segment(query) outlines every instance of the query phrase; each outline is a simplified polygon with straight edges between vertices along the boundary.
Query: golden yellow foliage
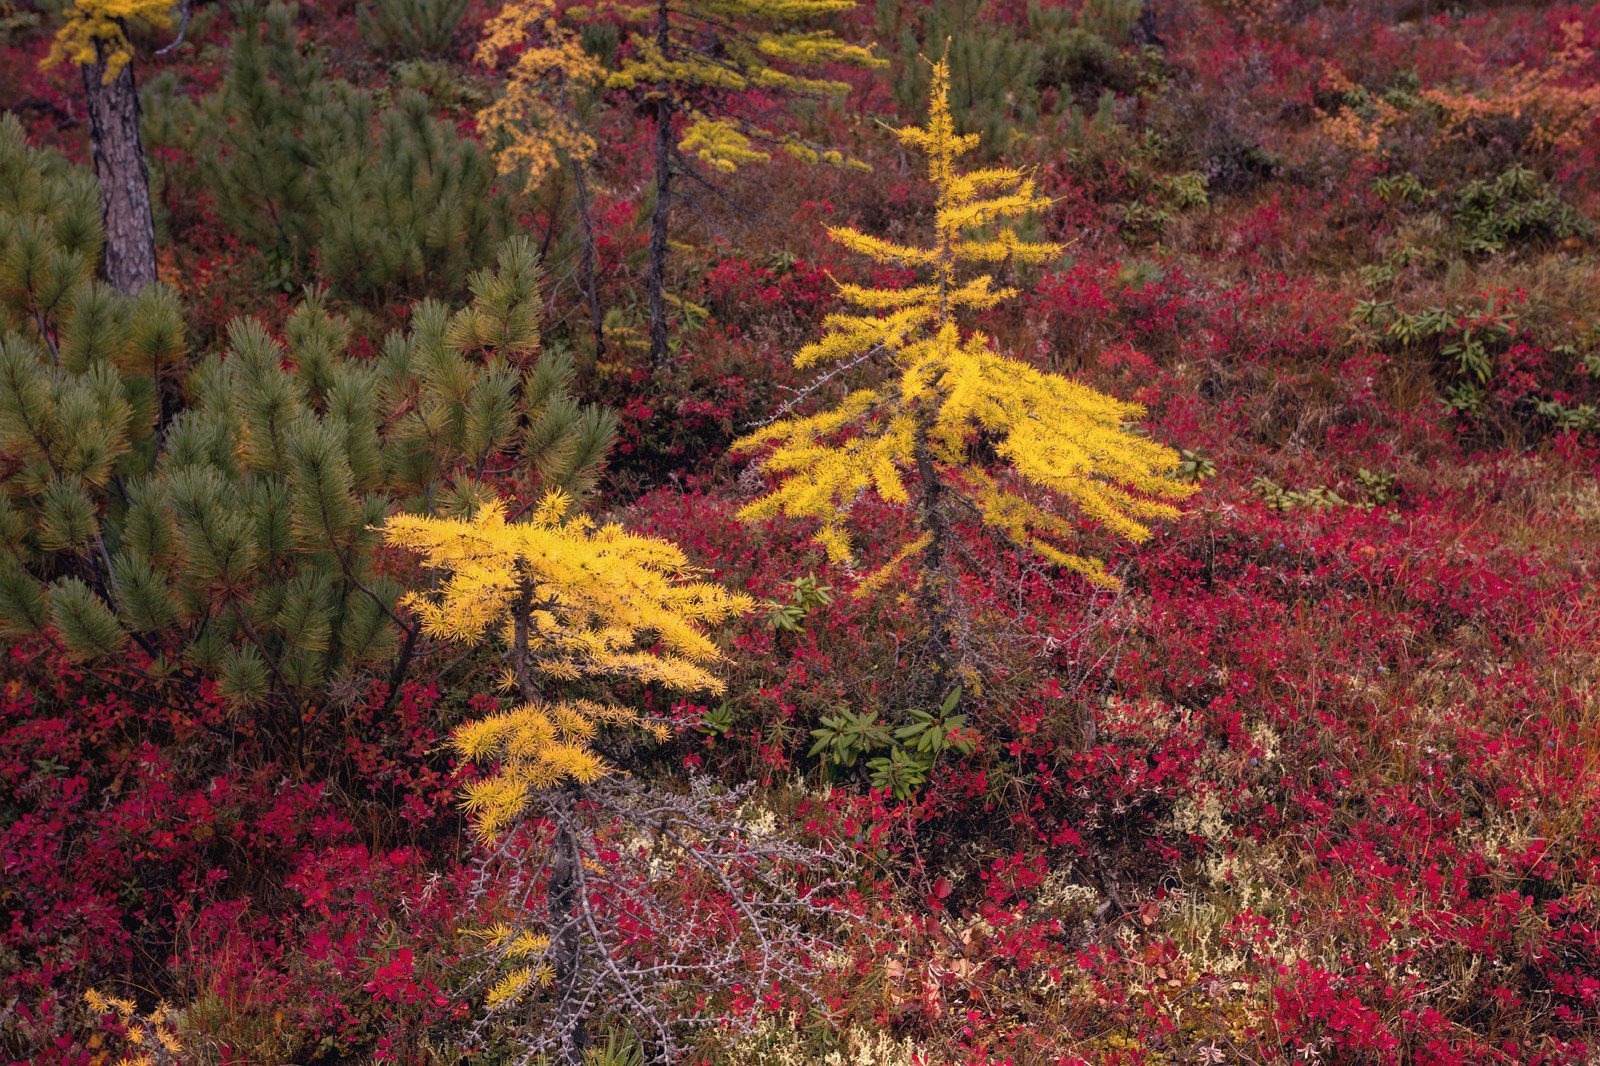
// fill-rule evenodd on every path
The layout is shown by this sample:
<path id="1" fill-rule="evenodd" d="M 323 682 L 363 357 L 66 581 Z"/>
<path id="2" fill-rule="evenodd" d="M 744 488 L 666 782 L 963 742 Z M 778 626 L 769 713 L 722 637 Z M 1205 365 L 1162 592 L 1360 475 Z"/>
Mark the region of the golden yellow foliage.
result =
<path id="1" fill-rule="evenodd" d="M 924 280 L 902 290 L 839 285 L 840 296 L 861 311 L 828 316 L 823 337 L 795 355 L 797 367 L 882 358 L 896 371 L 881 384 L 855 391 L 834 408 L 808 416 L 783 418 L 735 443 L 744 453 L 770 448 L 763 467 L 779 479 L 778 487 L 741 510 L 747 521 L 781 514 L 818 520 L 816 539 L 836 562 L 848 560 L 853 550 L 847 526 L 853 501 L 867 491 L 894 505 L 913 505 L 905 475 L 925 465 L 918 479 L 938 478 L 943 489 L 960 494 L 986 524 L 1045 558 L 1109 587 L 1116 583 L 1101 562 L 1065 548 L 1078 531 L 1055 505 L 1069 502 L 1080 515 L 1123 537 L 1140 541 L 1150 534 L 1147 522 L 1179 514 L 1170 502 L 1195 490 L 1176 476 L 1178 457 L 1173 450 L 1129 429 L 1144 409 L 994 351 L 986 335 L 961 329 L 959 315 L 989 308 L 1016 294 L 988 274 L 966 275 L 970 265 L 1045 263 L 1061 253 L 1058 244 L 1025 241 L 1010 224 L 1048 205 L 1028 176 L 1010 168 L 990 168 L 961 173 L 957 160 L 977 145 L 976 135 L 957 135 L 948 102 L 948 65 L 935 64 L 929 123 L 897 131 L 901 143 L 924 154 L 937 197 L 933 243 L 927 247 L 897 244 L 848 228 L 832 228 L 829 235 L 846 249 L 874 260 L 915 269 Z M 926 515 L 919 536 L 897 549 L 890 567 L 930 546 Z M 993 473 L 968 457 L 979 440 L 990 442 L 1002 469 Z"/>
<path id="2" fill-rule="evenodd" d="M 595 150 L 591 139 L 554 109 L 570 110 L 570 99 L 554 100 L 556 86 L 569 85 L 670 94 L 688 120 L 678 149 L 721 172 L 772 158 L 768 150 L 754 146 L 753 137 L 807 162 L 847 163 L 837 151 L 821 151 L 788 134 L 739 118 L 706 113 L 718 96 L 750 90 L 817 99 L 843 97 L 850 89 L 846 82 L 798 73 L 830 64 L 883 66 L 870 48 L 845 42 L 826 29 L 806 28 L 814 20 L 854 10 L 857 0 L 682 0 L 663 10 L 652 0 L 621 0 L 567 8 L 558 16 L 554 0 L 512 0 L 490 25 L 479 58 L 491 63 L 516 44 L 529 46 L 515 63 L 505 97 L 479 116 L 487 128 L 505 131 L 514 146 L 513 159 L 546 163 L 560 152 L 582 160 Z M 605 72 L 583 51 L 572 23 L 599 17 L 633 27 L 616 68 Z"/>
<path id="3" fill-rule="evenodd" d="M 580 36 L 567 20 L 601 12 L 580 7 L 561 11 L 553 0 L 511 0 L 486 25 L 476 59 L 492 67 L 511 57 L 505 91 L 476 117 L 491 142 L 498 140 L 501 171 L 523 173 L 531 187 L 564 157 L 583 163 L 593 158 L 598 145 L 575 117 L 574 97 L 599 88 L 622 89 L 666 83 L 682 89 L 734 92 L 755 89 L 813 97 L 838 97 L 850 90 L 846 83 L 794 74 L 773 63 L 799 68 L 837 62 L 881 66 L 869 49 L 841 41 L 830 32 L 793 28 L 798 22 L 855 8 L 855 0 L 691 0 L 680 13 L 698 28 L 715 27 L 719 51 L 715 59 L 690 48 L 670 48 L 671 59 L 651 33 L 637 34 L 617 68 L 609 73 L 583 48 Z M 769 152 L 754 147 L 746 130 L 727 121 L 692 112 L 679 148 L 717 170 L 730 171 L 745 163 L 771 159 Z M 811 161 L 843 163 L 838 152 L 820 152 L 794 138 L 762 130 L 762 135 L 789 154 Z M 655 14 L 655 4 L 608 4 L 604 11 L 629 23 L 642 23 Z"/>
<path id="4" fill-rule="evenodd" d="M 475 58 L 487 66 L 497 66 L 510 55 L 505 91 L 476 117 L 489 142 L 501 144 L 497 156 L 502 173 L 521 173 L 531 189 L 564 157 L 584 164 L 598 150 L 593 136 L 573 117 L 572 96 L 600 86 L 606 74 L 597 61 L 584 50 L 578 35 L 559 20 L 554 0 L 512 0 L 487 22 Z"/>
<path id="5" fill-rule="evenodd" d="M 749 137 L 730 122 L 703 120 L 692 124 L 679 143 L 680 150 L 695 156 L 711 167 L 723 172 L 732 172 L 744 163 L 770 160 L 770 153 L 755 148 Z"/>
<path id="6" fill-rule="evenodd" d="M 103 81 L 110 83 L 132 59 L 132 45 L 126 35 L 130 24 L 163 30 L 171 25 L 173 0 L 76 0 L 63 11 L 65 20 L 43 62 L 46 67 L 65 61 L 84 66 L 104 63 Z"/>
<path id="7" fill-rule="evenodd" d="M 451 642 L 474 643 L 493 633 L 508 651 L 511 684 L 522 692 L 524 704 L 463 726 L 453 735 L 453 748 L 465 759 L 499 764 L 494 773 L 468 787 L 464 804 L 476 817 L 477 832 L 488 839 L 515 821 L 537 792 L 568 784 L 589 784 L 615 771 L 591 747 L 601 726 L 643 726 L 660 736 L 661 727 L 646 723 L 630 708 L 584 699 L 545 699 L 544 685 L 588 677 L 611 677 L 658 684 L 677 691 L 722 690 L 724 685 L 708 668 L 722 657 L 706 628 L 752 608 L 752 600 L 703 579 L 673 543 L 630 533 L 615 524 L 599 526 L 584 515 L 569 515 L 570 499 L 559 491 L 549 493 L 526 521 L 511 523 L 499 501 L 483 506 L 471 520 L 398 515 L 384 527 L 388 544 L 414 551 L 445 576 L 436 593 L 412 593 L 403 601 L 416 615 L 424 634 Z"/>
<path id="8" fill-rule="evenodd" d="M 1445 142 L 1471 134 L 1473 130 L 1504 123 L 1524 124 L 1527 148 L 1535 151 L 1570 150 L 1579 147 L 1586 132 L 1600 119 L 1600 87 L 1581 75 L 1594 60 L 1595 50 L 1583 43 L 1583 26 L 1576 21 L 1561 24 L 1562 45 L 1548 60 L 1534 66 L 1516 64 L 1495 73 L 1484 86 L 1471 90 L 1436 87 L 1420 91 L 1420 98 L 1438 114 L 1437 140 Z M 1407 113 L 1381 97 L 1373 96 L 1333 66 L 1322 77 L 1323 89 L 1360 101 L 1360 106 L 1344 105 L 1323 120 L 1322 128 L 1336 143 L 1371 158 L 1382 152 L 1384 136 L 1407 117 Z M 1493 70 L 1493 65 L 1468 52 L 1471 69 Z"/>
<path id="9" fill-rule="evenodd" d="M 549 946 L 549 937 L 526 930 L 516 930 L 504 923 L 497 923 L 489 928 L 462 930 L 466 934 L 482 941 L 490 948 L 504 948 L 508 958 L 523 958 L 541 955 Z"/>
<path id="10" fill-rule="evenodd" d="M 151 1012 L 141 1015 L 134 1002 L 125 998 L 104 995 L 93 987 L 84 992 L 84 1001 L 95 1014 L 115 1014 L 118 1024 L 124 1028 L 124 1038 L 137 1051 L 118 1060 L 115 1066 L 154 1066 L 158 1063 L 170 1062 L 183 1051 L 183 1044 L 171 1026 L 172 1009 L 164 1000 Z"/>
<path id="11" fill-rule="evenodd" d="M 1324 118 L 1322 124 L 1323 132 L 1337 144 L 1362 156 L 1373 157 L 1378 154 L 1384 134 L 1403 118 L 1403 113 L 1395 106 L 1380 98 L 1367 100 L 1366 108 L 1367 114 L 1353 107 L 1343 106 L 1336 112 Z M 1323 75 L 1322 86 L 1324 90 L 1349 97 L 1366 97 L 1364 91 L 1334 66 Z"/>
<path id="12" fill-rule="evenodd" d="M 492 1009 L 520 997 L 534 981 L 534 973 L 531 967 L 519 967 L 508 973 L 490 989 L 486 998 L 487 1006 Z"/>
<path id="13" fill-rule="evenodd" d="M 504 959 L 515 961 L 542 956 L 550 947 L 550 937 L 524 929 L 517 930 L 504 923 L 497 923 L 489 928 L 460 930 L 466 935 L 481 941 L 490 949 L 501 949 Z M 515 1001 L 532 988 L 550 988 L 555 982 L 555 969 L 550 963 L 542 961 L 534 965 L 520 965 L 514 967 L 491 986 L 486 997 L 486 1004 L 491 1010 L 507 1003 Z"/>
<path id="14" fill-rule="evenodd" d="M 857 0 L 690 0 L 683 9 L 701 24 L 725 27 L 760 25 L 747 33 L 725 33 L 718 38 L 725 53 L 715 60 L 685 48 L 665 54 L 657 41 L 641 34 L 634 49 L 608 78 L 609 87 L 624 88 L 662 83 L 737 92 L 752 89 L 814 97 L 837 97 L 848 93 L 849 85 L 835 80 L 809 77 L 773 66 L 773 61 L 800 68 L 838 62 L 869 67 L 882 65 L 869 48 L 844 42 L 828 31 L 792 28 L 798 23 L 855 9 Z M 654 2 L 629 13 L 641 22 L 654 14 Z"/>
<path id="15" fill-rule="evenodd" d="M 1526 120 L 1530 125 L 1529 146 L 1536 149 L 1575 149 L 1600 117 L 1600 87 L 1588 78 L 1573 78 L 1589 68 L 1596 50 L 1583 44 L 1584 28 L 1581 22 L 1573 21 L 1561 24 L 1564 43 L 1554 55 L 1532 68 L 1518 63 L 1502 72 L 1485 92 L 1461 92 L 1444 89 L 1426 89 L 1421 96 L 1441 110 L 1446 134 L 1456 134 L 1488 120 Z"/>

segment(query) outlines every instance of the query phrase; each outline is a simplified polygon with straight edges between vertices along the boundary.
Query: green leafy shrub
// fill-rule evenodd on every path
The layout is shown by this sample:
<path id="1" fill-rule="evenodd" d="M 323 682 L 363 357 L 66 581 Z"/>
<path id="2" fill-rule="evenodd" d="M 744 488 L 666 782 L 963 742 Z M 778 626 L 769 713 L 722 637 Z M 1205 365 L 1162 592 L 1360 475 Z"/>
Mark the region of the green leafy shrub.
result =
<path id="1" fill-rule="evenodd" d="M 1358 301 L 1352 313 L 1352 324 L 1364 341 L 1391 353 L 1424 361 L 1438 379 L 1446 406 L 1480 427 L 1506 430 L 1516 425 L 1561 431 L 1591 431 L 1598 428 L 1594 404 L 1582 396 L 1592 394 L 1592 381 L 1600 364 L 1594 342 L 1599 334 L 1592 328 L 1576 343 L 1549 343 L 1531 335 L 1520 319 L 1515 305 L 1501 294 L 1487 293 L 1476 303 L 1424 307 L 1408 313 L 1387 300 Z"/>
<path id="2" fill-rule="evenodd" d="M 911 708 L 908 720 L 893 729 L 871 711 L 852 711 L 845 707 L 821 717 L 819 727 L 811 731 L 814 742 L 807 754 L 819 759 L 825 776 L 862 765 L 871 787 L 885 791 L 902 800 L 910 798 L 924 784 L 938 759 L 947 751 L 965 755 L 976 750 L 977 734 L 968 728 L 966 715 L 956 714 L 963 690 L 958 686 L 946 695 L 938 709 Z"/>
<path id="3" fill-rule="evenodd" d="M 1516 334 L 1516 314 L 1490 297 L 1481 308 L 1463 307 L 1427 307 L 1410 313 L 1397 309 L 1391 301 L 1359 301 L 1352 313 L 1353 324 L 1365 330 L 1373 341 L 1388 350 L 1422 355 L 1444 372 L 1447 405 L 1465 413 L 1481 413 L 1488 385 L 1495 373 L 1497 356 L 1507 348 Z"/>
<path id="4" fill-rule="evenodd" d="M 1565 238 L 1592 235 L 1593 225 L 1531 170 L 1520 165 L 1511 167 L 1492 180 L 1477 180 L 1466 183 L 1455 193 L 1452 214 L 1452 223 L 1466 251 L 1475 254 L 1495 254 L 1514 244 L 1557 241 Z"/>

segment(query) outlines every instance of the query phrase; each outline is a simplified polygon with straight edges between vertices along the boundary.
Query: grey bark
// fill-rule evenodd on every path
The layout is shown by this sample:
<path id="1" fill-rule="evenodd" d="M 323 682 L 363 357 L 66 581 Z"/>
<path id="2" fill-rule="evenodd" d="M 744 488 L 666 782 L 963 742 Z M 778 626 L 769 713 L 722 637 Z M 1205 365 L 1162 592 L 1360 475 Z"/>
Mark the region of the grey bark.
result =
<path id="1" fill-rule="evenodd" d="M 930 440 L 932 415 L 929 410 L 918 412 L 918 422 L 913 445 L 913 454 L 920 482 L 919 522 L 930 539 L 920 558 L 919 606 L 927 629 L 937 693 L 942 695 L 949 687 L 952 632 L 945 563 L 949 536 L 948 520 L 943 509 L 943 487 L 933 460 Z"/>
<path id="2" fill-rule="evenodd" d="M 99 62 L 81 66 L 90 126 L 92 157 L 100 191 L 105 245 L 104 270 L 108 282 L 119 291 L 131 295 L 157 280 L 154 233 L 148 171 L 140 133 L 140 105 L 131 62 L 108 81 L 103 51 Z"/>
<path id="3" fill-rule="evenodd" d="M 656 201 L 652 218 L 648 260 L 647 285 L 651 364 L 657 370 L 665 366 L 668 353 L 668 340 L 664 291 L 671 198 L 671 143 L 672 107 L 669 86 L 664 83 L 657 85 L 655 164 Z M 668 58 L 669 38 L 669 16 L 667 0 L 659 0 L 655 28 L 657 44 L 663 58 Z"/>
<path id="4" fill-rule="evenodd" d="M 578 863 L 582 861 L 580 846 L 572 825 L 574 798 L 570 790 L 562 789 L 553 797 L 552 806 L 556 824 L 547 890 L 547 918 L 551 932 L 550 950 L 554 971 L 554 990 L 558 998 L 555 1015 L 556 1043 L 555 1066 L 583 1066 L 588 1043 L 586 999 L 576 979 L 580 962 L 579 927 L 576 909 L 579 905 Z"/>
<path id="5" fill-rule="evenodd" d="M 581 226 L 583 231 L 580 267 L 582 271 L 586 299 L 590 312 L 596 359 L 601 359 L 605 356 L 604 319 L 598 291 L 596 243 L 588 193 L 586 169 L 582 161 L 574 160 L 572 164 Z"/>

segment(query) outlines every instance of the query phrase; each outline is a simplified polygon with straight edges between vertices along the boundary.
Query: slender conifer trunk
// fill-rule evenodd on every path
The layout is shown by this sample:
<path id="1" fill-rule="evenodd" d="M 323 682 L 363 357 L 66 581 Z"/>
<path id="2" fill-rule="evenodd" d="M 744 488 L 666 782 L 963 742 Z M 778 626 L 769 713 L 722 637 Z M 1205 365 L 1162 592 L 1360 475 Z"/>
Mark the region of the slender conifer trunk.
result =
<path id="1" fill-rule="evenodd" d="M 154 234 L 148 172 L 140 135 L 140 106 L 131 63 L 125 65 L 109 82 L 105 80 L 105 62 L 103 51 L 98 62 L 81 66 L 90 128 L 92 156 L 99 185 L 105 243 L 104 267 L 107 281 L 122 293 L 133 294 L 157 280 Z"/>
<path id="2" fill-rule="evenodd" d="M 553 990 L 557 1002 L 554 1023 L 558 1041 L 553 1066 L 583 1066 L 588 1043 L 586 1006 L 574 983 L 581 963 L 578 921 L 580 844 L 573 827 L 577 795 L 575 786 L 554 790 L 550 800 L 555 829 L 549 854 L 546 911 L 554 973 Z M 511 660 L 521 696 L 527 703 L 537 703 L 543 694 L 530 666 L 527 652 L 534 601 L 533 581 L 523 578 L 513 612 Z"/>
<path id="3" fill-rule="evenodd" d="M 920 557 L 919 605 L 927 632 L 936 690 L 942 696 L 950 687 L 950 657 L 952 634 L 946 569 L 949 529 L 942 505 L 943 487 L 933 460 L 930 440 L 932 413 L 926 410 L 919 413 L 913 451 L 920 483 L 918 510 L 920 523 L 929 540 Z"/>
<path id="4" fill-rule="evenodd" d="M 673 110 L 668 84 L 658 82 L 656 103 L 655 186 L 656 198 L 652 220 L 648 257 L 647 290 L 649 321 L 650 357 L 653 368 L 659 369 L 667 365 L 668 337 L 664 291 L 671 201 L 671 131 Z M 669 32 L 669 0 L 658 0 L 655 30 L 657 45 L 663 58 L 668 58 Z"/>
<path id="5" fill-rule="evenodd" d="M 598 291 L 596 242 L 595 231 L 591 215 L 585 165 L 579 160 L 573 160 L 572 164 L 582 235 L 580 267 L 582 272 L 586 299 L 590 313 L 596 358 L 601 360 L 605 356 L 604 319 Z"/>
<path id="6" fill-rule="evenodd" d="M 552 798 L 556 825 L 547 891 L 547 918 L 550 928 L 556 1002 L 555 1025 L 558 1042 L 555 1058 L 555 1066 L 583 1066 L 588 1043 L 586 1010 L 573 985 L 579 965 L 579 931 L 576 909 L 579 904 L 578 865 L 582 858 L 577 838 L 572 828 L 575 798 L 571 790 L 564 788 L 557 791 Z"/>
<path id="7" fill-rule="evenodd" d="M 932 438 L 938 407 L 925 397 L 917 404 L 913 456 L 920 483 L 918 510 L 920 525 L 930 540 L 921 554 L 918 599 L 930 647 L 936 694 L 941 698 L 950 688 L 950 660 L 952 641 L 950 594 L 946 564 L 950 532 L 947 518 L 942 507 L 944 487 L 933 459 Z M 940 225 L 937 238 L 938 284 L 938 313 L 930 327 L 937 335 L 941 333 L 950 316 L 948 293 L 954 276 L 955 262 L 951 244 L 953 234 Z M 942 385 L 936 380 L 933 384 L 935 393 L 942 393 Z M 945 198 L 941 196 L 939 208 L 947 206 Z"/>

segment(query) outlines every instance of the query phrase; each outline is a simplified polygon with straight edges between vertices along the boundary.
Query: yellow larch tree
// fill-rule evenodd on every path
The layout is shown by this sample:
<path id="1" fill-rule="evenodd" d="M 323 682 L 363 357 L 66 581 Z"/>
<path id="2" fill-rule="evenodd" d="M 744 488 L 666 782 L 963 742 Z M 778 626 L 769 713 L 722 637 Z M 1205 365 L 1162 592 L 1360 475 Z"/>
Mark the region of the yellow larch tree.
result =
<path id="1" fill-rule="evenodd" d="M 606 81 L 606 70 L 583 46 L 580 35 L 559 18 L 554 0 L 513 0 L 487 21 L 476 54 L 477 62 L 506 72 L 504 90 L 476 116 L 481 129 L 495 150 L 500 172 L 517 176 L 531 192 L 555 169 L 564 165 L 572 175 L 582 232 L 580 277 L 589 309 L 597 359 L 605 355 L 604 318 L 598 290 L 596 240 L 590 208 L 589 169 L 598 145 L 582 119 Z"/>
<path id="2" fill-rule="evenodd" d="M 709 669 L 723 658 L 706 629 L 750 609 L 750 599 L 702 579 L 675 545 L 571 513 L 571 498 L 552 490 L 525 521 L 509 522 L 501 502 L 486 503 L 471 520 L 398 515 L 384 526 L 388 544 L 417 553 L 426 566 L 444 575 L 437 591 L 412 593 L 402 601 L 416 616 L 423 634 L 444 641 L 473 644 L 494 635 L 505 650 L 507 665 L 499 683 L 521 700 L 518 707 L 462 726 L 453 736 L 453 746 L 464 758 L 497 768 L 467 789 L 465 801 L 481 838 L 494 839 L 515 823 L 539 792 L 592 783 L 615 771 L 592 747 L 602 726 L 648 726 L 634 710 L 614 703 L 560 698 L 551 690 L 562 683 L 597 677 L 658 684 L 676 692 L 723 691 L 723 682 Z"/>
<path id="3" fill-rule="evenodd" d="M 753 607 L 750 599 L 704 579 L 674 544 L 575 514 L 569 496 L 552 490 L 524 521 L 508 521 L 503 503 L 487 503 L 469 520 L 396 515 L 384 527 L 389 545 L 414 552 L 442 577 L 434 591 L 413 593 L 404 600 L 425 635 L 446 642 L 476 644 L 493 637 L 506 654 L 500 687 L 514 695 L 514 707 L 458 727 L 451 740 L 456 753 L 484 767 L 484 776 L 467 786 L 464 802 L 481 840 L 500 848 L 519 847 L 515 831 L 535 809 L 553 827 L 548 849 L 532 863 L 545 878 L 544 929 L 534 930 L 497 926 L 482 933 L 490 948 L 514 966 L 489 989 L 489 1011 L 514 1005 L 535 987 L 550 990 L 554 1017 L 528 1028 L 540 1052 L 551 1051 L 560 1066 L 582 1063 L 588 1020 L 596 1005 L 594 988 L 608 980 L 604 953 L 583 947 L 595 930 L 594 899 L 583 888 L 593 850 L 578 822 L 593 787 L 621 772 L 596 749 L 604 729 L 639 727 L 664 739 L 667 728 L 619 702 L 565 695 L 559 690 L 573 682 L 616 680 L 659 685 L 673 692 L 722 691 L 725 685 L 710 669 L 722 659 L 708 629 Z"/>
<path id="4" fill-rule="evenodd" d="M 530 174 L 544 173 L 562 156 L 581 165 L 593 152 L 593 141 L 571 117 L 575 98 L 592 86 L 652 117 L 654 198 L 646 280 L 651 361 L 661 367 L 668 353 L 665 277 L 674 175 L 695 167 L 725 173 L 780 152 L 811 162 L 846 163 L 843 153 L 817 146 L 769 119 L 770 109 L 746 105 L 751 92 L 770 98 L 841 99 L 850 85 L 824 74 L 829 66 L 881 66 L 870 48 L 841 40 L 823 23 L 856 8 L 856 0 L 606 0 L 563 8 L 553 0 L 511 0 L 487 28 L 478 58 L 495 66 L 510 55 L 506 91 L 479 117 L 507 146 L 501 160 Z M 597 81 L 595 60 L 583 51 L 579 29 L 587 20 L 622 27 L 615 64 Z"/>
<path id="5" fill-rule="evenodd" d="M 949 65 L 934 64 L 929 122 L 897 131 L 901 144 L 925 155 L 937 202 L 932 244 L 900 245 L 848 228 L 830 228 L 831 238 L 853 253 L 918 272 L 918 282 L 896 289 L 839 284 L 839 294 L 856 311 L 828 316 L 823 338 L 801 350 L 793 361 L 800 368 L 882 365 L 879 382 L 853 391 L 831 409 L 808 415 L 787 415 L 734 443 L 737 451 L 763 454 L 762 467 L 778 484 L 740 512 L 747 522 L 780 515 L 816 520 L 816 539 L 836 563 L 852 559 L 851 507 L 864 493 L 915 511 L 917 531 L 868 582 L 886 576 L 906 559 L 915 559 L 937 673 L 945 673 L 951 648 L 949 553 L 953 518 L 973 517 L 1019 546 L 1107 588 L 1119 584 L 1101 560 L 1074 547 L 1086 521 L 1134 542 L 1148 538 L 1152 521 L 1178 516 L 1174 502 L 1195 490 L 1178 477 L 1177 453 L 1133 429 L 1144 409 L 994 350 L 990 338 L 962 326 L 962 315 L 987 309 L 1016 294 L 983 269 L 1048 262 L 1062 253 L 1060 245 L 1023 240 L 1013 223 L 1048 205 L 1029 177 L 1009 167 L 960 171 L 958 159 L 977 145 L 976 135 L 957 135 L 948 103 Z"/>
<path id="6" fill-rule="evenodd" d="M 518 175 L 531 188 L 564 159 L 587 163 L 598 149 L 594 137 L 579 120 L 574 98 L 602 86 L 607 71 L 583 46 L 579 34 L 558 18 L 555 0 L 528 0 L 508 3 L 486 22 L 476 53 L 477 62 L 505 70 L 505 90 L 476 115 L 480 127 L 498 147 L 498 160 L 503 173 Z"/>
<path id="7" fill-rule="evenodd" d="M 773 147 L 807 161 L 845 162 L 838 151 L 821 151 L 801 139 L 761 121 L 738 103 L 742 94 L 755 90 L 769 97 L 840 99 L 850 90 L 846 82 L 800 73 L 834 64 L 881 66 L 870 48 L 849 43 L 816 26 L 818 20 L 854 10 L 857 0 L 646 0 L 628 6 L 628 17 L 640 26 L 631 54 L 611 76 L 607 86 L 628 91 L 652 104 L 655 133 L 655 195 L 646 278 L 651 362 L 658 367 L 665 363 L 668 351 L 665 299 L 665 276 L 671 209 L 671 180 L 675 169 L 695 161 L 726 173 L 746 163 L 770 159 Z M 672 124 L 678 115 L 684 119 L 684 133 L 674 145 Z"/>

